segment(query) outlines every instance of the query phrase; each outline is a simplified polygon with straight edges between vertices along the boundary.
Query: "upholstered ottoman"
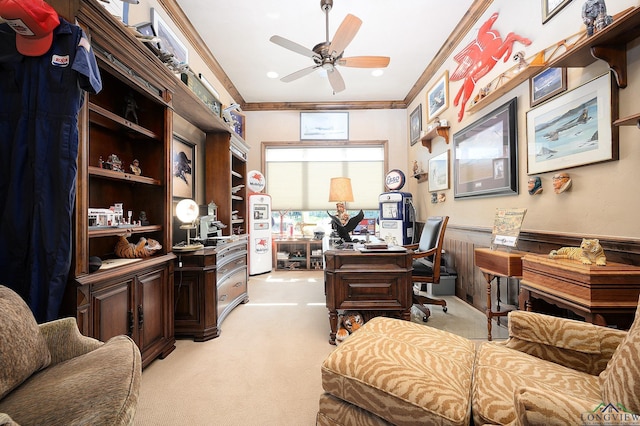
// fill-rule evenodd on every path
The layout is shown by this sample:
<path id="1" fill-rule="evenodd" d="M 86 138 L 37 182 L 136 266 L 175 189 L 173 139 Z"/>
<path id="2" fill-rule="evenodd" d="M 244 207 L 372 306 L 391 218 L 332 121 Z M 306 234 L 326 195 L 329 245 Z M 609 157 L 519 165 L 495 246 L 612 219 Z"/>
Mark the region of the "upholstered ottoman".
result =
<path id="1" fill-rule="evenodd" d="M 316 425 L 414 425 L 418 424 L 439 425 L 468 425 L 470 421 L 471 405 L 472 373 L 476 346 L 467 339 L 420 324 L 383 317 L 377 317 L 372 319 L 340 345 L 327 357 L 322 366 L 322 381 L 325 394 L 321 397 Z"/>

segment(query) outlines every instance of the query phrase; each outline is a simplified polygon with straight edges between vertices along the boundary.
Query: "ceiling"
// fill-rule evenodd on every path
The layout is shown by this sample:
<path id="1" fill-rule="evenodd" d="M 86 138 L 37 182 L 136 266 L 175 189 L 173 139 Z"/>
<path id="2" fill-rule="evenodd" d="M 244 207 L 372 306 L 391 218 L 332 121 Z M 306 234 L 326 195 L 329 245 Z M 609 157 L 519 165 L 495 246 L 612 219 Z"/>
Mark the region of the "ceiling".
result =
<path id="1" fill-rule="evenodd" d="M 313 60 L 268 41 L 272 35 L 278 35 L 310 49 L 317 44 L 325 41 L 325 13 L 321 8 L 321 0 L 287 0 L 269 1 L 247 0 L 235 2 L 226 2 L 206 0 L 164 0 L 164 5 L 174 6 L 172 18 L 181 18 L 183 27 L 197 33 L 195 40 L 205 43 L 216 66 L 212 67 L 235 101 L 247 109 L 256 109 L 267 104 L 279 109 L 307 104 L 345 105 L 378 103 L 383 107 L 406 107 L 442 63 L 434 63 L 442 48 L 449 45 L 457 30 L 460 38 L 469 29 L 460 30 L 460 22 L 473 22 L 481 8 L 473 3 L 491 3 L 478 0 L 427 1 L 423 0 L 335 0 L 329 15 L 329 38 L 331 38 L 347 14 L 355 15 L 363 21 L 359 30 L 345 50 L 344 57 L 357 56 L 389 56 L 391 60 L 383 75 L 378 77 L 371 76 L 372 69 L 337 66 L 347 86 L 344 91 L 334 95 L 325 73 L 318 70 L 293 82 L 285 83 L 280 78 L 313 64 Z M 269 71 L 277 72 L 279 77 L 274 79 L 266 76 Z"/>

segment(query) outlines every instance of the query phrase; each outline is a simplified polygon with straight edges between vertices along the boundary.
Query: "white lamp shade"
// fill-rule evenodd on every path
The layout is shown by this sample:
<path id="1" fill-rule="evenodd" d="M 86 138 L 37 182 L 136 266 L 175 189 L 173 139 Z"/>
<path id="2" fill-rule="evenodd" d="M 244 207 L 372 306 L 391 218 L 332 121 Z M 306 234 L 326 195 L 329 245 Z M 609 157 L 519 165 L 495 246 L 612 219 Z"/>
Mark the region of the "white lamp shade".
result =
<path id="1" fill-rule="evenodd" d="M 197 205 L 194 200 L 190 199 L 182 199 L 176 206 L 176 215 L 181 222 L 186 223 L 191 223 L 195 221 L 198 217 L 199 213 L 199 209 Z"/>

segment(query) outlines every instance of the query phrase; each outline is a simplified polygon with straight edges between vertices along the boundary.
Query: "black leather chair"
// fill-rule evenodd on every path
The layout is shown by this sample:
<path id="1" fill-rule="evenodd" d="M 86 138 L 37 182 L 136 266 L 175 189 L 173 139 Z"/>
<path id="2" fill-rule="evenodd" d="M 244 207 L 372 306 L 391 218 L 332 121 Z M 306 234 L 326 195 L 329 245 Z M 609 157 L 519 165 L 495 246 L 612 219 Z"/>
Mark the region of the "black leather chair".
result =
<path id="1" fill-rule="evenodd" d="M 447 216 L 434 216 L 428 218 L 423 228 L 419 242 L 420 243 L 403 246 L 414 251 L 413 258 L 413 265 L 412 280 L 414 284 L 419 284 L 417 291 L 414 287 L 413 299 L 414 305 L 424 313 L 423 321 L 427 321 L 431 313 L 426 304 L 432 304 L 442 306 L 445 313 L 447 310 L 446 301 L 441 299 L 435 299 L 421 295 L 418 292 L 422 284 L 426 283 L 439 284 L 440 280 L 442 256 L 442 250 L 445 232 L 449 217 Z"/>

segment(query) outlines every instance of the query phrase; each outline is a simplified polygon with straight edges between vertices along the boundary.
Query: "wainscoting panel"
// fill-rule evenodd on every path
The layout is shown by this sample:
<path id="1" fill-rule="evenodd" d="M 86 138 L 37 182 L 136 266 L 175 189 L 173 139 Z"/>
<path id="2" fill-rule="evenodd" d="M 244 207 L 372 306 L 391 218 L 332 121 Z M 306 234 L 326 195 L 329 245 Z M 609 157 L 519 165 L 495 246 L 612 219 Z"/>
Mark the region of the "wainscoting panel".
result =
<path id="1" fill-rule="evenodd" d="M 448 224 L 445 236 L 444 249 L 452 255 L 458 276 L 456 282 L 456 296 L 484 312 L 486 308 L 486 282 L 481 272 L 474 264 L 474 249 L 478 247 L 489 247 L 491 239 L 491 228 L 473 228 Z M 548 253 L 554 249 L 569 246 L 579 246 L 582 238 L 598 238 L 609 261 L 635 265 L 640 267 L 640 239 L 629 239 L 587 235 L 581 236 L 565 234 L 552 234 L 541 232 L 521 232 L 518 244 L 518 250 L 539 254 Z M 513 279 L 507 280 L 501 279 L 501 299 L 502 303 L 517 305 L 519 288 L 517 280 Z M 492 299 L 495 307 L 496 293 L 496 286 L 492 285 Z"/>

